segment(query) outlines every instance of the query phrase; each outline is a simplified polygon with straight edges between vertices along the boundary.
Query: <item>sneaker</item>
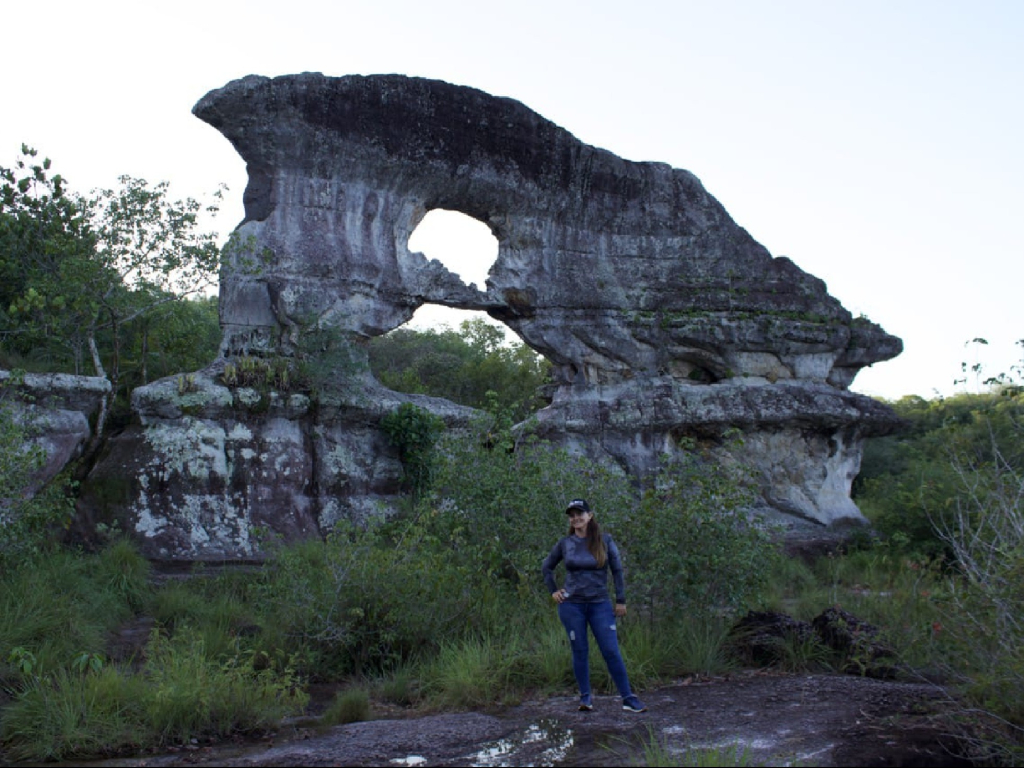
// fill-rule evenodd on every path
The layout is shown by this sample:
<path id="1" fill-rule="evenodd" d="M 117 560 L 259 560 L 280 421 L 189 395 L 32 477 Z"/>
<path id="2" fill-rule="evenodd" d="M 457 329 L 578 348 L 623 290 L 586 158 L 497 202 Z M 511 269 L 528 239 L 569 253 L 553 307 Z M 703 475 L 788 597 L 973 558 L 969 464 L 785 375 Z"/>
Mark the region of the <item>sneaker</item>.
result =
<path id="1" fill-rule="evenodd" d="M 638 713 L 647 711 L 647 707 L 635 696 L 631 696 L 623 700 L 623 710 L 631 712 Z"/>
<path id="2" fill-rule="evenodd" d="M 585 695 L 581 695 L 580 700 L 579 707 L 579 711 L 592 711 L 593 709 L 592 699 L 590 693 Z"/>

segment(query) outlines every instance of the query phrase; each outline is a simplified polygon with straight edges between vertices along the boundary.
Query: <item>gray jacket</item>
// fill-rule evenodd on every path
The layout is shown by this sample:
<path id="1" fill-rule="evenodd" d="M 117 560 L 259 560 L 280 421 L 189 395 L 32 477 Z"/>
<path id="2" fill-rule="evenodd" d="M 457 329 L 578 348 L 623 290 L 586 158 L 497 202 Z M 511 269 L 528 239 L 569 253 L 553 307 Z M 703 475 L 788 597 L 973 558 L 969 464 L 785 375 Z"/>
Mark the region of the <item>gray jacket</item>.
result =
<path id="1" fill-rule="evenodd" d="M 603 533 L 603 537 L 607 553 L 606 564 L 602 567 L 598 567 L 595 557 L 588 551 L 586 538 L 572 534 L 562 537 L 542 563 L 542 574 L 550 594 L 558 590 L 553 571 L 560 561 L 565 561 L 566 575 L 564 588 L 568 593 L 567 602 L 598 602 L 609 599 L 607 584 L 609 569 L 612 575 L 617 603 L 625 604 L 624 574 L 619 550 L 609 534 Z"/>

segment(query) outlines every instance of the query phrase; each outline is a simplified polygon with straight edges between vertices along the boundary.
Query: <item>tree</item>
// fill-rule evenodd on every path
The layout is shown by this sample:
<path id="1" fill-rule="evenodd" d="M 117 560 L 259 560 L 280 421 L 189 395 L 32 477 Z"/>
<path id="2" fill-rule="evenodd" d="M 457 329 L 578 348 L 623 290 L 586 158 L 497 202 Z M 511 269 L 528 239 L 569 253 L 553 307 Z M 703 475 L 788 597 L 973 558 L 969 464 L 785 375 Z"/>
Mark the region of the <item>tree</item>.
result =
<path id="1" fill-rule="evenodd" d="M 83 349 L 80 283 L 85 276 L 81 267 L 87 263 L 95 245 L 84 201 L 68 192 L 61 175 L 49 175 L 50 159 L 35 164 L 36 151 L 24 146 L 14 169 L 0 168 L 0 335 L 7 354 L 29 355 L 35 350 L 60 365 L 62 354 L 71 354 L 74 370 L 78 373 Z"/>
<path id="2" fill-rule="evenodd" d="M 65 358 L 50 359 L 60 369 L 68 367 L 80 374 L 86 354 L 95 375 L 110 379 L 114 393 L 118 391 L 129 324 L 153 316 L 163 308 L 214 287 L 221 256 L 215 233 L 200 228 L 201 215 L 215 216 L 221 192 L 215 193 L 215 203 L 205 206 L 193 199 L 171 200 L 168 182 L 152 185 L 141 179 L 122 175 L 117 188 L 94 191 L 88 198 L 70 194 L 61 175 L 50 175 L 50 159 L 35 163 L 36 151 L 25 146 L 14 168 L 0 168 L 0 247 L 0 277 L 9 278 L 0 289 L 3 328 L 0 333 L 9 353 L 27 353 L 36 348 L 64 350 Z"/>
<path id="3" fill-rule="evenodd" d="M 544 404 L 537 392 L 548 379 L 550 364 L 523 343 L 507 343 L 502 329 L 481 319 L 474 319 L 462 322 L 457 332 L 448 328 L 420 330 L 400 328 L 371 342 L 369 352 L 371 370 L 384 385 L 398 391 L 433 395 L 476 408 L 503 411 L 513 420 L 522 420 Z"/>
<path id="4" fill-rule="evenodd" d="M 221 338 L 218 313 L 218 298 L 213 295 L 177 300 L 155 307 L 126 326 L 122 337 L 123 355 L 120 360 L 124 388 L 128 390 L 160 378 L 203 367 L 216 355 Z"/>
<path id="5" fill-rule="evenodd" d="M 964 466 L 974 471 L 990 465 L 998 458 L 1016 471 L 1024 471 L 1024 441 L 1020 440 L 1019 424 L 1024 420 L 1024 397 L 1005 390 L 999 393 L 983 394 L 965 394 L 929 401 L 911 395 L 891 404 L 895 411 L 908 422 L 908 428 L 900 434 L 867 440 L 860 472 L 853 488 L 853 498 L 883 536 L 900 541 L 916 554 L 928 557 L 943 556 L 947 561 L 953 558 L 947 537 L 938 535 L 933 523 L 938 516 L 955 508 L 964 486 Z"/>
<path id="6" fill-rule="evenodd" d="M 113 332 L 111 382 L 116 386 L 120 348 L 119 330 L 127 323 L 172 302 L 196 295 L 216 285 L 220 253 L 215 233 L 199 230 L 199 215 L 205 208 L 193 198 L 176 201 L 169 199 L 167 181 L 151 186 L 144 180 L 122 175 L 119 188 L 98 191 L 90 201 L 89 206 L 96 239 L 92 268 L 105 279 L 91 287 L 93 313 L 88 327 L 90 348 L 98 375 L 103 375 L 103 366 L 95 340 L 97 330 L 105 328 Z M 218 211 L 217 205 L 208 205 L 204 211 L 212 215 Z"/>

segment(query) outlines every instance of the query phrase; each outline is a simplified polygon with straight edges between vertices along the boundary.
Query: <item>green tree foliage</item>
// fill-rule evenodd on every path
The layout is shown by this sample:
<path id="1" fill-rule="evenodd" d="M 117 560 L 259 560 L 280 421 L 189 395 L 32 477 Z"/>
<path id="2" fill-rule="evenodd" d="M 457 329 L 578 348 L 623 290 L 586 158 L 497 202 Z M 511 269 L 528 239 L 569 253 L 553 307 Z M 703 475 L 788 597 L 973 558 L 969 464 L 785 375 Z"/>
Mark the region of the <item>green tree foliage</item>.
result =
<path id="1" fill-rule="evenodd" d="M 430 533 L 474 567 L 477 581 L 487 583 L 498 582 L 529 595 L 545 597 L 539 569 L 541 560 L 568 528 L 564 510 L 568 499 L 581 496 L 588 498 L 601 525 L 611 533 L 633 510 L 637 493 L 619 468 L 601 464 L 528 437 L 521 441 L 517 451 L 483 447 L 488 445 L 507 446 L 511 441 L 506 438 L 495 440 L 490 425 L 481 425 L 479 432 L 469 435 L 454 433 L 446 435 L 438 448 L 442 458 L 435 480 L 429 512 L 424 520 Z"/>
<path id="2" fill-rule="evenodd" d="M 634 513 L 625 520 L 623 530 L 626 551 L 637 553 L 630 576 L 635 600 L 649 618 L 671 623 L 673 619 L 735 615 L 764 599 L 769 577 L 781 557 L 778 534 L 769 524 L 750 511 L 755 501 L 752 483 L 736 469 L 703 457 L 695 450 L 665 464 L 644 493 Z"/>
<path id="3" fill-rule="evenodd" d="M 942 603 L 945 613 L 944 631 L 959 641 L 960 656 L 955 659 L 955 676 L 963 684 L 969 698 L 1000 721 L 1006 721 L 1020 732 L 1024 731 L 1024 651 L 1024 472 L 1005 461 L 993 439 L 993 459 L 980 466 L 975 466 L 972 452 L 954 454 L 952 464 L 962 483 L 955 505 L 935 521 L 938 534 L 950 549 L 958 576 Z M 1024 442 L 1024 423 L 1019 422 L 1018 441 Z"/>
<path id="4" fill-rule="evenodd" d="M 902 434 L 868 442 L 854 497 L 878 529 L 909 552 L 937 558 L 945 567 L 946 587 L 936 599 L 944 616 L 933 628 L 944 635 L 949 651 L 940 664 L 961 689 L 972 708 L 975 747 L 993 764 L 1016 764 L 1012 755 L 1019 755 L 1019 736 L 1024 730 L 1024 704 L 1019 693 L 1024 685 L 1024 626 L 1020 618 L 1024 613 L 1024 417 L 1024 390 L 1020 379 L 1024 367 L 1014 366 L 1010 372 L 983 380 L 989 392 L 928 401 L 916 397 L 904 398 L 892 405 L 909 424 Z M 981 385 L 982 368 L 963 364 L 964 374 L 972 373 Z M 968 344 L 985 344 L 985 339 L 974 339 Z"/>
<path id="5" fill-rule="evenodd" d="M 919 555 L 954 559 L 948 542 L 937 534 L 936 524 L 958 508 L 965 489 L 965 473 L 985 473 L 998 461 L 1019 472 L 1024 466 L 1024 442 L 1020 438 L 1019 426 L 1024 415 L 1024 397 L 1010 389 L 998 393 L 958 395 L 950 398 L 927 401 L 917 397 L 906 397 L 892 404 L 897 413 L 907 421 L 908 428 L 900 434 L 871 440 L 866 444 L 861 470 L 853 489 L 854 499 L 882 535 Z"/>
<path id="6" fill-rule="evenodd" d="M 50 174 L 50 159 L 34 162 L 37 152 L 23 145 L 22 154 L 14 168 L 0 167 L 0 321 L 0 337 L 6 351 L 25 356 L 33 355 L 45 364 L 66 365 L 69 355 L 76 370 L 80 367 L 85 347 L 85 338 L 82 332 L 89 303 L 81 286 L 91 284 L 98 276 L 88 267 L 95 244 L 95 236 L 89 224 L 86 201 L 68 191 L 63 176 Z"/>
<path id="7" fill-rule="evenodd" d="M 522 599 L 547 597 L 540 579 L 539 563 L 559 538 L 569 531 L 563 510 L 568 498 L 587 497 L 602 528 L 612 534 L 624 556 L 631 604 L 653 620 L 669 620 L 702 612 L 738 611 L 756 604 L 778 554 L 773 532 L 746 513 L 752 497 L 746 477 L 694 457 L 668 463 L 642 494 L 618 467 L 603 464 L 528 437 L 521 441 L 516 451 L 480 448 L 492 443 L 493 432 L 483 427 L 477 435 L 447 434 L 439 445 L 442 462 L 435 477 L 432 497 L 421 507 L 412 534 L 437 542 L 473 570 L 472 583 L 513 590 Z"/>
<path id="8" fill-rule="evenodd" d="M 50 160 L 35 162 L 36 151 L 25 146 L 14 168 L 0 167 L 0 351 L 7 366 L 17 362 L 39 369 L 85 373 L 87 359 L 93 374 L 109 378 L 117 395 L 126 370 L 133 384 L 151 379 L 151 365 L 161 372 L 185 369 L 202 352 L 207 363 L 216 351 L 210 301 L 195 303 L 180 312 L 169 307 L 215 286 L 220 255 L 215 234 L 201 228 L 201 217 L 215 215 L 217 204 L 205 206 L 193 199 L 171 200 L 168 183 L 153 184 L 123 175 L 117 188 L 97 190 L 87 197 L 70 193 L 62 176 L 50 173 Z M 167 357 L 172 349 L 187 353 L 170 365 Z"/>
<path id="9" fill-rule="evenodd" d="M 121 358 L 122 378 L 125 392 L 154 380 L 186 371 L 194 371 L 206 365 L 215 357 L 221 338 L 218 311 L 218 300 L 216 296 L 198 296 L 175 300 L 155 307 L 128 325 L 123 336 L 124 342 Z"/>
<path id="10" fill-rule="evenodd" d="M 381 427 L 393 445 L 398 449 L 404 472 L 406 485 L 417 497 L 428 488 L 435 470 L 436 460 L 435 446 L 445 427 L 443 419 L 411 403 L 403 403 L 394 411 L 384 416 L 381 421 Z"/>
<path id="11" fill-rule="evenodd" d="M 462 322 L 458 331 L 445 328 L 420 331 L 401 327 L 384 336 L 373 339 L 369 346 L 370 368 L 380 382 L 397 391 L 442 397 L 462 405 L 507 413 L 510 419 L 520 421 L 544 404 L 537 392 L 547 380 L 550 364 L 522 343 L 506 343 L 503 330 L 479 318 Z"/>

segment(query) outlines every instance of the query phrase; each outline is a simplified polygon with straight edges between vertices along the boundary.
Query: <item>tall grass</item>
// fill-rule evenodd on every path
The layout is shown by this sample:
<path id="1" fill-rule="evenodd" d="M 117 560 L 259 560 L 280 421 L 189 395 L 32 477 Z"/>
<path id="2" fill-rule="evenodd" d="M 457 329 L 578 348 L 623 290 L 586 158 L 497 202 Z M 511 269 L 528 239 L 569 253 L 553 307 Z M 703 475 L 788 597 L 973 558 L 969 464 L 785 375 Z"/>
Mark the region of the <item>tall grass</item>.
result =
<path id="1" fill-rule="evenodd" d="M 0 574 L 0 678 L 20 677 L 23 672 L 47 675 L 84 653 L 100 656 L 104 655 L 108 633 L 140 609 L 148 597 L 148 563 L 129 545 L 119 542 L 95 556 L 87 557 L 68 551 L 57 551 L 45 557 L 38 557 Z M 29 653 L 33 659 L 29 669 L 11 663 L 12 654 L 26 659 Z"/>
<path id="2" fill-rule="evenodd" d="M 0 739 L 11 757 L 20 761 L 54 761 L 87 756 L 92 757 L 139 749 L 150 741 L 148 735 L 140 726 L 147 699 L 147 683 L 140 677 L 128 675 L 113 667 L 106 667 L 95 673 L 78 674 L 61 667 L 50 675 L 31 679 L 14 702 L 6 707 L 0 720 Z"/>
<path id="3" fill-rule="evenodd" d="M 201 593 L 210 585 L 196 579 L 188 588 L 176 584 L 154 594 L 148 580 L 149 564 L 125 541 L 114 541 L 95 556 L 61 550 L 24 562 L 0 575 L 0 682 L 15 698 L 0 711 L 0 742 L 15 759 L 51 760 L 112 754 L 186 740 L 195 734 L 216 735 L 268 727 L 285 715 L 302 710 L 306 700 L 299 681 L 284 660 L 271 670 L 235 630 L 242 615 L 225 594 L 205 602 Z M 147 608 L 167 620 L 163 630 L 154 631 L 144 650 L 141 670 L 108 664 L 105 655 L 108 639 L 117 626 Z"/>
<path id="4" fill-rule="evenodd" d="M 371 707 L 369 695 L 366 689 L 361 687 L 357 687 L 338 692 L 323 714 L 321 725 L 326 726 L 344 724 L 363 721 L 370 719 L 371 713 Z"/>
<path id="5" fill-rule="evenodd" d="M 155 633 L 150 643 L 145 668 L 141 673 L 110 666 L 77 674 L 66 669 L 31 679 L 17 697 L 4 711 L 0 726 L 0 740 L 17 760 L 62 760 L 76 757 L 114 754 L 185 742 L 196 736 L 219 736 L 273 726 L 284 716 L 301 712 L 308 700 L 294 679 L 266 671 L 256 671 L 244 654 L 220 661 L 208 658 L 201 642 L 187 632 L 168 640 Z"/>
<path id="6" fill-rule="evenodd" d="M 439 603 L 449 599 L 455 571 L 431 577 L 447 587 L 435 595 L 412 583 L 413 563 L 394 560 L 394 542 L 382 537 L 342 552 L 340 542 L 299 546 L 290 564 L 240 578 L 205 577 L 169 583 L 152 593 L 139 584 L 146 570 L 133 562 L 130 548 L 119 546 L 106 556 L 55 555 L 29 572 L 4 574 L 0 626 L 6 664 L 3 675 L 17 697 L 0 712 L 0 740 L 16 759 L 51 760 L 124 753 L 186 740 L 265 728 L 304 708 L 303 681 L 325 656 L 326 636 L 309 631 L 310 624 L 288 625 L 293 618 L 338 616 L 350 623 L 371 598 L 360 592 L 373 576 L 369 570 L 347 569 L 350 580 L 322 578 L 367 550 L 383 550 L 366 562 L 400 564 L 390 600 L 361 626 L 345 624 L 361 643 L 391 643 L 386 657 L 351 648 L 364 659 L 360 667 L 352 654 L 336 666 L 321 670 L 322 680 L 377 679 L 377 683 L 354 685 L 350 696 L 339 696 L 324 717 L 340 723 L 371 717 L 373 698 L 426 710 L 498 707 L 530 697 L 576 694 L 568 641 L 551 602 L 495 583 L 488 588 L 469 581 L 474 597 L 459 596 L 461 608 L 486 601 L 487 622 L 436 623 L 428 642 L 415 645 L 401 634 L 415 631 Z M 766 604 L 796 604 L 803 593 L 822 601 L 807 609 L 806 621 L 835 602 L 880 628 L 904 661 L 927 663 L 948 652 L 934 622 L 950 576 L 924 565 L 877 552 L 840 556 L 815 567 L 785 565 Z M 633 686 L 639 692 L 688 675 L 714 675 L 730 671 L 738 662 L 729 654 L 731 616 L 708 610 L 669 622 L 632 613 L 618 622 L 620 643 Z M 103 660 L 104 639 L 113 624 L 131 617 L 141 603 L 158 621 L 143 653 L 141 669 L 114 667 Z M 830 668 L 821 648 L 789 638 L 778 653 L 783 670 L 801 671 Z M 595 691 L 615 693 L 599 652 L 592 646 L 592 679 Z M 301 596 L 304 603 L 281 610 L 285 595 Z M 743 755 L 718 755 L 739 763 Z"/>

